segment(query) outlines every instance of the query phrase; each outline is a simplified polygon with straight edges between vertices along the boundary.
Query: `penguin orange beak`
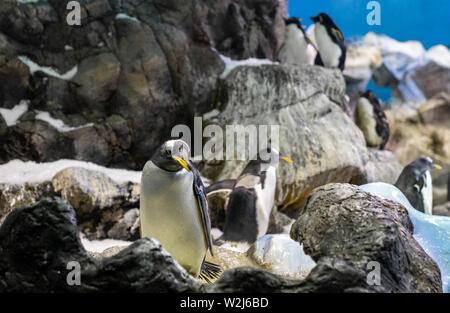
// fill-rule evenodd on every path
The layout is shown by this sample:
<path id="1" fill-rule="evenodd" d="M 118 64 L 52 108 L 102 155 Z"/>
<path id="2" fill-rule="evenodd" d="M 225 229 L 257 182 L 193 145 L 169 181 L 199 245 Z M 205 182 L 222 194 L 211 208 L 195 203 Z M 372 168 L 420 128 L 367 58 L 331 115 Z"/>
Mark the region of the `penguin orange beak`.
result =
<path id="1" fill-rule="evenodd" d="M 437 164 L 433 164 L 434 167 L 440 170 L 443 168 L 441 166 Z"/>
<path id="2" fill-rule="evenodd" d="M 280 154 L 280 158 L 289 163 L 292 163 L 293 161 L 293 160 L 285 156 L 281 156 Z"/>
<path id="3" fill-rule="evenodd" d="M 181 166 L 189 172 L 190 170 L 190 169 L 186 161 L 181 158 L 177 156 L 172 156 L 172 158 L 176 160 Z"/>

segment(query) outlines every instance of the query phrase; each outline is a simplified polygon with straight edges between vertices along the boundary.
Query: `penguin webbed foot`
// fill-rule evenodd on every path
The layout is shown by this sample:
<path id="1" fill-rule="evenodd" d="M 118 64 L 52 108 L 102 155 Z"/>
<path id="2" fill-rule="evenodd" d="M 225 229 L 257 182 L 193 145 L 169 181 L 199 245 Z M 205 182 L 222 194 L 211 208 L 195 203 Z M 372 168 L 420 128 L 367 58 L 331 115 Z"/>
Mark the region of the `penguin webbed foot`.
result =
<path id="1" fill-rule="evenodd" d="M 211 262 L 205 261 L 204 261 L 202 265 L 201 274 L 200 272 L 199 278 L 203 280 L 208 283 L 212 283 L 212 280 L 214 280 L 220 277 L 220 272 L 221 274 L 222 270 L 219 265 Z"/>

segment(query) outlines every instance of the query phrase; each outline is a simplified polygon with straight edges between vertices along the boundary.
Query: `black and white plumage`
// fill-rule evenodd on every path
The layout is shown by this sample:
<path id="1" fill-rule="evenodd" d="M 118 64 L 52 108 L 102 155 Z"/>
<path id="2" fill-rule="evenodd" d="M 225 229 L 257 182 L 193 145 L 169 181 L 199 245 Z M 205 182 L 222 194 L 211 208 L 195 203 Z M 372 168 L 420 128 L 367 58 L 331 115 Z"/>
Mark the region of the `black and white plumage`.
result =
<path id="1" fill-rule="evenodd" d="M 380 100 L 377 97 L 372 91 L 369 90 L 361 94 L 356 105 L 354 115 L 355 123 L 362 131 L 366 140 L 367 146 L 378 148 L 383 150 L 389 139 L 390 131 L 389 123 L 385 114 L 381 106 Z"/>
<path id="2" fill-rule="evenodd" d="M 346 55 L 346 48 L 343 34 L 333 20 L 325 13 L 320 13 L 319 15 L 310 18 L 314 23 L 314 34 L 316 42 L 318 46 L 319 52 L 316 57 L 315 64 L 330 68 L 337 68 L 344 70 Z"/>
<path id="3" fill-rule="evenodd" d="M 301 23 L 301 18 L 292 17 L 285 20 L 286 27 L 285 30 L 284 41 L 279 51 L 278 56 L 278 60 L 283 64 L 297 65 L 308 64 L 312 64 L 314 57 L 314 51 L 315 47 L 312 41 L 308 36 L 305 31 Z"/>
<path id="4" fill-rule="evenodd" d="M 434 163 L 432 159 L 428 157 L 423 157 L 417 159 L 406 166 L 401 173 L 395 185 L 407 198 L 410 203 L 416 210 L 432 215 L 432 205 L 433 201 L 432 186 L 432 180 L 430 171 L 433 167 L 440 168 L 440 166 Z"/>
<path id="5" fill-rule="evenodd" d="M 213 256 L 212 238 L 210 233 L 211 229 L 208 204 L 205 189 L 200 175 L 195 167 L 189 160 L 190 151 L 189 146 L 182 140 L 171 140 L 164 143 L 148 162 L 144 165 L 141 184 L 140 207 L 141 237 L 155 237 L 174 258 L 181 265 L 192 275 L 207 280 L 216 278 L 220 270 L 216 265 L 205 261 L 206 254 L 208 249 Z"/>
<path id="6" fill-rule="evenodd" d="M 248 242 L 252 243 L 265 234 L 268 227 L 270 215 L 274 204 L 274 200 L 276 183 L 276 170 L 280 158 L 288 162 L 293 162 L 288 158 L 280 155 L 276 149 L 270 149 L 270 158 L 267 160 L 262 160 L 259 156 L 262 154 L 258 154 L 258 158 L 249 162 L 238 178 L 229 199 L 227 209 L 223 235 L 220 239 L 226 241 Z"/>

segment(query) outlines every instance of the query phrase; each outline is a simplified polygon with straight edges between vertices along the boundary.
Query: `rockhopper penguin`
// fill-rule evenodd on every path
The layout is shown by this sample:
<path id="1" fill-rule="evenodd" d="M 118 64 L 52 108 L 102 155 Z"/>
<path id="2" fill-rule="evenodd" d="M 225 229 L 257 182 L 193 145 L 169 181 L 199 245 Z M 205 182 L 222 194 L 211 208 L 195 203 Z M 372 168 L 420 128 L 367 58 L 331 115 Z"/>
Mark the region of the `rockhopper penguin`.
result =
<path id="1" fill-rule="evenodd" d="M 383 150 L 390 136 L 390 130 L 387 118 L 381 106 L 380 101 L 372 91 L 369 90 L 361 94 L 355 108 L 354 117 L 356 125 L 360 128 L 363 133 L 368 147 L 375 147 Z"/>
<path id="2" fill-rule="evenodd" d="M 220 239 L 225 241 L 246 242 L 253 243 L 258 238 L 266 234 L 269 222 L 269 218 L 274 204 L 274 200 L 276 183 L 276 170 L 280 158 L 287 162 L 291 163 L 293 161 L 285 156 L 281 156 L 277 150 L 272 148 L 270 151 L 270 157 L 266 160 L 262 160 L 260 152 L 255 160 L 250 161 L 238 178 L 229 199 L 227 208 L 223 235 Z"/>
<path id="3" fill-rule="evenodd" d="M 213 249 L 210 228 L 209 209 L 204 186 L 199 173 L 189 159 L 190 151 L 189 147 L 183 140 L 169 140 L 162 145 L 145 165 L 142 174 L 140 204 L 141 237 L 152 237 L 158 240 L 180 265 L 184 267 L 194 277 L 200 277 L 207 281 L 216 278 L 220 270 L 216 264 L 205 261 L 206 254 L 208 249 L 213 256 Z"/>
<path id="4" fill-rule="evenodd" d="M 432 215 L 433 194 L 432 191 L 432 179 L 429 170 L 433 167 L 440 169 L 439 165 L 433 163 L 432 159 L 428 157 L 423 157 L 417 159 L 406 166 L 401 173 L 395 185 L 407 198 L 410 203 L 416 210 Z"/>
<path id="5" fill-rule="evenodd" d="M 299 18 L 293 17 L 285 20 L 286 28 L 285 32 L 284 41 L 282 45 L 278 54 L 278 59 L 281 63 L 294 65 L 309 64 L 313 63 L 315 45 L 312 41 L 307 35 L 301 23 L 301 19 Z"/>
<path id="6" fill-rule="evenodd" d="M 343 34 L 331 18 L 326 13 L 320 13 L 319 15 L 310 18 L 314 23 L 314 34 L 316 42 L 318 46 L 319 52 L 316 57 L 315 64 L 317 65 L 321 65 L 328 68 L 338 68 L 343 71 L 344 70 L 346 55 L 346 49 Z"/>

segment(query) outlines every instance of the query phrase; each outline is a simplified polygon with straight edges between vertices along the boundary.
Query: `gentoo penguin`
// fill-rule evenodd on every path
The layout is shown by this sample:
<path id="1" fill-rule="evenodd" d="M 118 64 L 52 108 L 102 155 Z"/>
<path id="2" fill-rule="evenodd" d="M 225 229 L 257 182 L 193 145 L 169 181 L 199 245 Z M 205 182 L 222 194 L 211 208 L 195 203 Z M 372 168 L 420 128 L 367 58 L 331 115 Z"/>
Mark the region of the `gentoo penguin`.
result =
<path id="1" fill-rule="evenodd" d="M 321 65 L 328 68 L 337 68 L 344 70 L 346 54 L 346 47 L 344 43 L 344 36 L 332 19 L 326 13 L 320 13 L 319 15 L 310 18 L 314 23 L 314 33 L 316 42 L 318 46 L 319 52 L 316 57 L 315 64 L 317 65 Z"/>
<path id="2" fill-rule="evenodd" d="M 315 46 L 312 41 L 308 36 L 305 31 L 301 23 L 301 19 L 299 18 L 293 17 L 285 20 L 286 27 L 283 45 L 282 45 L 278 54 L 278 60 L 283 64 L 299 65 L 304 64 L 312 64 L 314 56 L 314 51 L 310 51 L 315 49 Z"/>
<path id="3" fill-rule="evenodd" d="M 210 231 L 209 209 L 204 186 L 200 175 L 189 159 L 190 151 L 189 147 L 183 140 L 169 140 L 162 145 L 145 165 L 142 173 L 140 203 L 141 237 L 152 237 L 158 240 L 162 245 L 173 257 L 182 266 L 194 277 L 200 277 L 208 281 L 217 277 L 220 270 L 217 265 L 205 261 L 206 254 L 208 249 L 213 256 L 213 249 Z"/>
<path id="4" fill-rule="evenodd" d="M 423 157 L 417 159 L 406 166 L 401 173 L 395 185 L 407 198 L 410 203 L 416 210 L 432 215 L 432 205 L 433 201 L 432 186 L 432 179 L 429 171 L 432 167 L 441 168 L 439 165 L 433 163 L 432 159 L 428 157 Z"/>
<path id="5" fill-rule="evenodd" d="M 253 243 L 258 238 L 266 234 L 269 222 L 269 219 L 274 202 L 276 182 L 276 170 L 280 158 L 287 162 L 291 163 L 293 161 L 285 156 L 281 156 L 277 150 L 272 148 L 270 151 L 270 159 L 264 160 L 260 157 L 261 153 L 259 153 L 256 159 L 249 162 L 238 178 L 236 183 L 230 196 L 226 212 L 225 223 L 221 240 Z"/>
<path id="6" fill-rule="evenodd" d="M 354 117 L 356 125 L 360 128 L 363 133 L 368 147 L 375 147 L 383 150 L 389 138 L 390 132 L 389 124 L 386 116 L 381 106 L 380 101 L 372 91 L 368 90 L 360 95 L 355 108 Z"/>

